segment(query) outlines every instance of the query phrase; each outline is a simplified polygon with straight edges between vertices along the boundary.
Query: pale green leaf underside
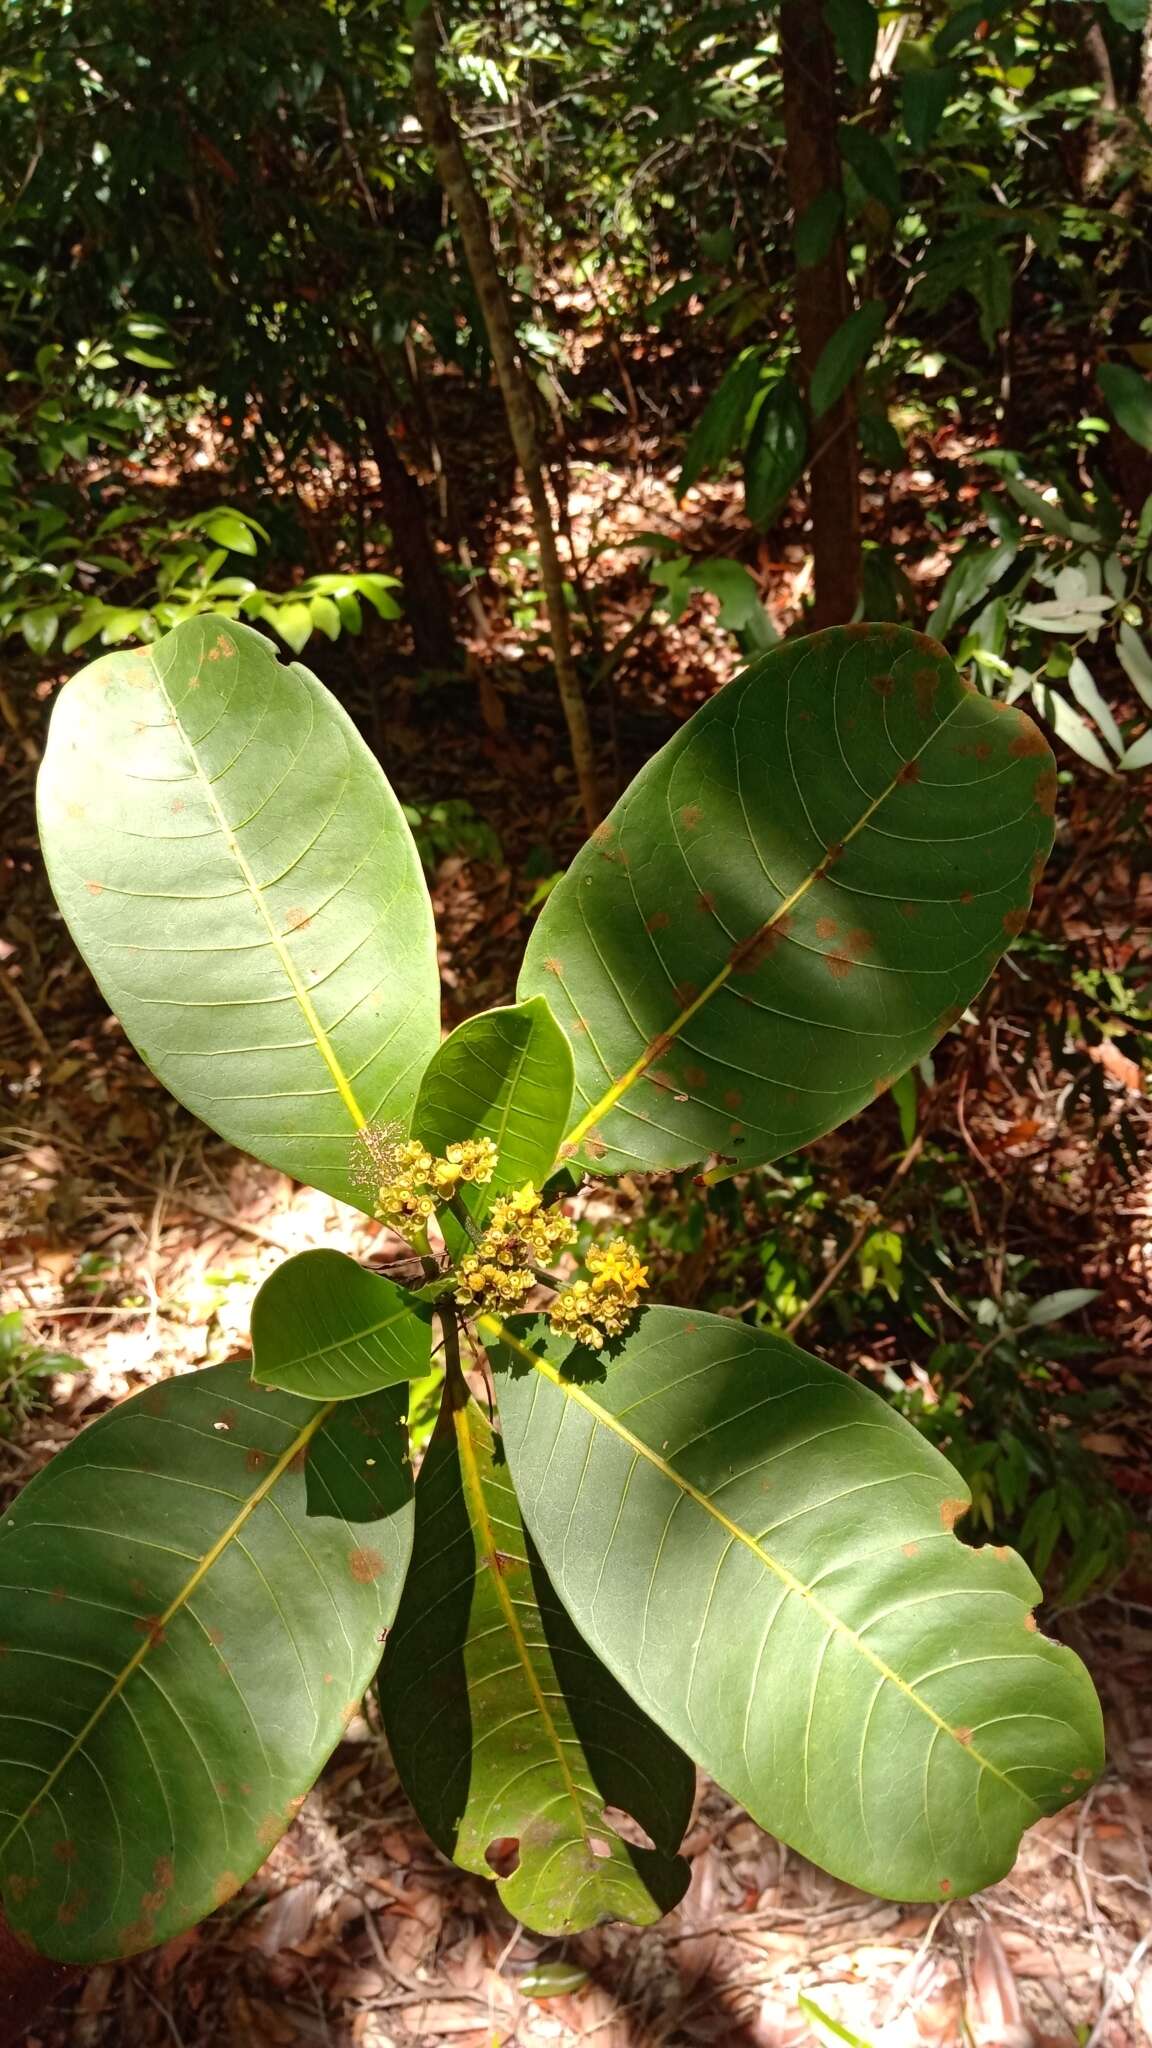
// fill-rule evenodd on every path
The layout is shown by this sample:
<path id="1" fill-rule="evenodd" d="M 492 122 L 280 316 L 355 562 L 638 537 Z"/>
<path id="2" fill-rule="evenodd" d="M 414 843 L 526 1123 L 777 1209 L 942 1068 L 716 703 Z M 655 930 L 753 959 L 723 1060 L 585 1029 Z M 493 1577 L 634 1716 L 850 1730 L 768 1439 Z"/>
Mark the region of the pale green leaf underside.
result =
<path id="1" fill-rule="evenodd" d="M 1051 840 L 1056 777 L 1048 747 L 1028 719 L 968 689 L 936 643 L 896 626 L 838 628 L 773 650 L 713 698 L 643 770 L 549 897 L 528 945 L 519 994 L 546 993 L 574 1048 L 577 1119 L 569 1135 L 574 1155 L 597 1172 L 684 1167 L 715 1154 L 747 1165 L 775 1157 L 838 1125 L 921 1058 L 977 992 L 1022 921 Z"/>
<path id="2" fill-rule="evenodd" d="M 403 1782 L 433 1840 L 460 1865 L 487 1878 L 494 1872 L 485 1852 L 495 1843 L 517 1842 L 519 1864 L 498 1886 L 507 1910 L 537 1932 L 560 1935 L 613 1918 L 649 1925 L 678 1901 L 687 1884 L 688 1867 L 674 1854 L 691 1809 L 695 1775 L 685 1757 L 641 1713 L 577 1636 L 527 1543 L 506 1468 L 494 1460 L 491 1428 L 475 1403 L 467 1404 L 429 1446 L 418 1484 L 413 1562 L 378 1681 L 386 1732 Z M 631 1813 L 657 1846 L 648 1850 L 628 1846 L 603 1818 L 606 1803 Z"/>
<path id="3" fill-rule="evenodd" d="M 379 766 L 337 701 L 301 665 L 282 666 L 262 634 L 209 615 L 187 621 L 150 647 L 107 654 L 71 680 L 56 703 L 38 789 L 41 835 L 53 890 L 79 947 L 140 1054 L 181 1101 L 226 1138 L 306 1182 L 363 1207 L 348 1170 L 352 1139 L 360 1121 L 408 1117 L 421 1071 L 438 1040 L 439 993 L 431 909 L 412 835 Z"/>
<path id="4" fill-rule="evenodd" d="M 431 1311 L 385 1277 L 370 1272 L 342 1252 L 321 1248 L 288 1259 L 264 1282 L 252 1306 L 253 1378 L 317 1401 L 344 1400 L 424 1376 L 429 1369 L 431 1345 Z"/>
<path id="5" fill-rule="evenodd" d="M 251 1385 L 243 1360 L 159 1383 L 85 1429 L 21 1494 L 0 1527 L 0 1868 L 4 1916 L 20 1935 L 46 1954 L 85 1964 L 161 1943 L 212 1911 L 262 1862 L 310 1787 L 372 1675 L 383 1631 L 395 1611 L 412 1541 L 411 1488 L 395 1411 L 404 1407 L 403 1391 L 374 1396 L 381 1419 L 376 1455 L 391 1460 L 396 1511 L 371 1525 L 307 1514 L 303 1465 L 328 1412 L 322 1406 Z"/>
<path id="6" fill-rule="evenodd" d="M 764 1826 L 846 1881 L 891 1897 L 919 1899 L 964 1894 L 995 1881 L 1011 1867 L 1023 1829 L 1080 1794 L 1102 1766 L 1101 1712 L 1079 1659 L 1034 1631 L 1029 1613 L 1040 1591 L 1018 1556 L 960 1544 L 951 1527 L 966 1501 L 962 1481 L 937 1451 L 868 1389 L 784 1342 L 718 1317 L 652 1308 L 606 1365 L 578 1352 L 565 1361 L 580 1383 L 559 1376 L 566 1348 L 532 1324 L 493 1348 L 505 1448 L 526 1523 L 576 1627 L 636 1700 Z"/>
<path id="7" fill-rule="evenodd" d="M 437 1154 L 454 1140 L 487 1136 L 497 1145 L 498 1163 L 492 1182 L 469 1193 L 469 1209 L 479 1219 L 495 1195 L 530 1182 L 539 1186 L 551 1173 L 570 1113 L 573 1087 L 573 1060 L 567 1037 L 550 1013 L 548 1003 L 539 995 L 519 1005 L 489 1010 L 465 1021 L 444 1040 L 423 1075 L 412 1120 L 412 1133 Z"/>

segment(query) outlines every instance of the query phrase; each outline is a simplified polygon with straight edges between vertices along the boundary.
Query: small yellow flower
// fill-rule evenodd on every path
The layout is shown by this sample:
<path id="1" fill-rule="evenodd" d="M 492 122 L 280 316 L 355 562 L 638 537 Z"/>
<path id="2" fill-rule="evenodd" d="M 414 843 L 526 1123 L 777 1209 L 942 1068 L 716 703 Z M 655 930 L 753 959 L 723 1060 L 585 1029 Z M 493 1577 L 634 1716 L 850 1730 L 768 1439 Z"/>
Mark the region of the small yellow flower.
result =
<path id="1" fill-rule="evenodd" d="M 590 1248 L 586 1263 L 592 1279 L 578 1279 L 559 1292 L 550 1307 L 550 1326 L 555 1334 L 575 1336 L 577 1342 L 599 1350 L 607 1337 L 622 1335 L 638 1306 L 640 1293 L 647 1286 L 647 1270 L 632 1247 L 622 1238 Z"/>

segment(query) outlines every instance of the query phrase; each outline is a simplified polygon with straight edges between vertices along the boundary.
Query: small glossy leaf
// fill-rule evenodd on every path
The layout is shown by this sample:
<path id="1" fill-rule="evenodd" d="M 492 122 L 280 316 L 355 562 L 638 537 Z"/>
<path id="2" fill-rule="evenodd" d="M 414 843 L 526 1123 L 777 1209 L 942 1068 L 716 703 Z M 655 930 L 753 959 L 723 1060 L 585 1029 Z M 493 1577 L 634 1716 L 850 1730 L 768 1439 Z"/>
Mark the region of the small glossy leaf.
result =
<path id="1" fill-rule="evenodd" d="M 1110 409 L 1119 425 L 1130 438 L 1146 449 L 1152 449 L 1152 384 L 1134 368 L 1121 363 L 1106 363 L 1098 369 L 1097 380 Z"/>
<path id="2" fill-rule="evenodd" d="M 903 113 L 905 129 L 913 150 L 927 151 L 938 130 L 948 103 L 959 82 L 959 72 L 955 65 L 941 64 L 910 69 L 903 76 Z"/>
<path id="3" fill-rule="evenodd" d="M 834 404 L 869 357 L 885 326 L 885 305 L 880 299 L 873 299 L 866 302 L 850 314 L 828 341 L 813 371 L 809 393 L 810 407 L 814 419 L 818 419 Z"/>
<path id="4" fill-rule="evenodd" d="M 1117 755 L 1123 754 L 1125 743 L 1121 731 L 1113 713 L 1103 697 L 1083 659 L 1076 655 L 1069 666 L 1068 683 L 1082 709 L 1090 715 Z"/>
<path id="5" fill-rule="evenodd" d="M 641 773 L 550 895 L 527 947 L 520 994 L 546 993 L 574 1048 L 577 1118 L 567 1143 L 591 1171 L 681 1168 L 714 1154 L 752 1164 L 792 1150 L 851 1115 L 925 1054 L 983 984 L 1010 936 L 1020 928 L 1051 839 L 1056 783 L 1051 753 L 1034 724 L 964 686 L 936 643 L 901 628 L 838 628 L 769 652 L 701 709 Z"/>
<path id="6" fill-rule="evenodd" d="M 60 618 L 59 611 L 53 607 L 40 607 L 23 613 L 19 622 L 22 635 L 30 651 L 43 656 L 49 652 L 57 636 Z"/>
<path id="7" fill-rule="evenodd" d="M 1058 693 L 1043 683 L 1033 685 L 1032 696 L 1036 709 L 1048 722 L 1061 740 L 1086 762 L 1106 773 L 1114 773 L 1113 765 L 1101 741 L 1083 717 Z"/>
<path id="8" fill-rule="evenodd" d="M 304 1464 L 327 1411 L 286 1394 L 252 1388 L 244 1361 L 159 1383 L 83 1430 L 21 1493 L 0 1527 L 0 1636 L 5 1652 L 0 1761 L 0 1854 L 5 1918 L 21 1937 L 48 1955 L 86 1963 L 136 1952 L 171 1938 L 227 1898 L 263 1860 L 302 1802 L 373 1673 L 382 1632 L 395 1611 L 411 1541 L 412 1509 L 399 1432 L 381 1445 L 392 1464 L 398 1510 L 367 1527 L 306 1514 Z"/>
<path id="9" fill-rule="evenodd" d="M 851 167 L 867 192 L 879 200 L 894 214 L 900 213 L 902 202 L 900 176 L 889 150 L 881 138 L 864 128 L 853 125 L 842 125 L 838 131 L 838 143 L 841 156 Z"/>
<path id="10" fill-rule="evenodd" d="M 1100 1297 L 1100 1289 L 1082 1287 L 1059 1290 L 1041 1298 L 1030 1305 L 1026 1319 L 1028 1324 L 1034 1326 L 1046 1326 L 1081 1310 Z"/>
<path id="11" fill-rule="evenodd" d="M 879 14 L 873 0 L 824 0 L 823 9 L 824 18 L 832 32 L 843 63 L 853 83 L 859 87 L 866 85 L 870 77 L 877 41 Z"/>
<path id="12" fill-rule="evenodd" d="M 1152 710 L 1152 657 L 1140 636 L 1126 621 L 1119 628 L 1117 650 L 1118 658 L 1125 673 L 1142 701 L 1148 708 Z"/>
<path id="13" fill-rule="evenodd" d="M 402 1781 L 433 1841 L 461 1866 L 484 1876 L 495 1875 L 497 1842 L 516 1866 L 498 1882 L 503 1904 L 538 1933 L 566 1934 L 610 1918 L 649 1925 L 683 1896 L 689 1868 L 674 1854 L 690 1813 L 695 1777 L 684 1756 L 632 1703 L 574 1632 L 524 1535 L 515 1496 L 482 1411 L 471 1401 L 443 1422 L 427 1453 L 417 1488 L 416 1540 L 405 1593 L 380 1673 L 379 1690 L 389 1744 Z M 636 1848 L 622 1840 L 605 1817 L 605 1805 L 630 1813 L 656 1847 Z"/>
<path id="14" fill-rule="evenodd" d="M 797 264 L 802 268 L 812 267 L 822 262 L 830 250 L 843 216 L 843 197 L 839 190 L 826 188 L 806 209 L 796 222 L 793 241 Z"/>
<path id="15" fill-rule="evenodd" d="M 747 416 L 761 383 L 768 352 L 762 345 L 745 350 L 730 367 L 706 407 L 686 446 L 683 465 L 676 487 L 676 495 L 681 498 L 705 471 L 723 462 L 742 444 Z"/>
<path id="16" fill-rule="evenodd" d="M 420 1377 L 428 1371 L 431 1345 L 431 1310 L 386 1278 L 369 1271 L 344 1254 L 331 1249 L 315 1249 L 286 1260 L 262 1285 L 252 1306 L 253 1379 L 316 1401 L 345 1400 Z"/>
<path id="17" fill-rule="evenodd" d="M 518 1004 L 483 1012 L 457 1027 L 437 1050 L 423 1075 L 412 1119 L 412 1134 L 438 1155 L 454 1140 L 488 1137 L 497 1145 L 498 1163 L 491 1183 L 466 1189 L 469 1209 L 476 1220 L 483 1217 L 494 1195 L 530 1183 L 541 1187 L 552 1171 L 568 1121 L 573 1094 L 573 1063 L 569 1041 L 541 995 Z"/>
<path id="18" fill-rule="evenodd" d="M 789 492 L 802 473 L 807 450 L 807 427 L 803 403 L 791 378 L 784 377 L 771 389 L 755 416 L 744 457 L 745 500 L 748 518 L 754 526 L 767 527 L 788 497 Z"/>
<path id="19" fill-rule="evenodd" d="M 269 622 L 295 653 L 299 653 L 307 643 L 312 634 L 314 623 L 312 611 L 307 603 L 293 602 L 271 608 L 267 614 Z"/>
<path id="20" fill-rule="evenodd" d="M 41 836 L 53 889 L 76 942 L 140 1054 L 180 1101 L 229 1139 L 283 1170 L 358 1205 L 364 1200 L 349 1170 L 353 1135 L 364 1119 L 407 1118 L 420 1071 L 438 1042 L 439 991 L 430 901 L 409 827 L 376 762 L 344 711 L 304 667 L 280 665 L 268 639 L 250 628 L 207 615 L 186 622 L 148 648 L 102 658 L 71 679 L 56 701 L 38 791 Z"/>
<path id="21" fill-rule="evenodd" d="M 1152 765 L 1152 731 L 1148 731 L 1126 749 L 1118 764 L 1120 768 L 1126 772 L 1136 772 Z"/>
<path id="22" fill-rule="evenodd" d="M 681 1746 L 765 1827 L 847 1882 L 899 1899 L 956 1897 L 997 1881 L 1012 1865 L 1023 1830 L 1080 1795 L 1103 1766 L 1102 1718 L 1087 1672 L 1072 1652 L 1037 1633 L 1030 1613 L 1041 1590 L 1017 1555 L 963 1545 L 952 1532 L 969 1496 L 946 1459 L 871 1390 L 787 1343 L 721 1317 L 661 1307 L 644 1313 L 608 1359 L 571 1350 L 536 1323 L 490 1338 L 506 1452 L 526 1524 L 560 1596 L 588 1645 Z"/>
<path id="23" fill-rule="evenodd" d="M 209 515 L 201 522 L 204 531 L 223 548 L 231 552 L 251 556 L 257 554 L 257 541 L 249 525 L 235 513 L 222 510 Z"/>

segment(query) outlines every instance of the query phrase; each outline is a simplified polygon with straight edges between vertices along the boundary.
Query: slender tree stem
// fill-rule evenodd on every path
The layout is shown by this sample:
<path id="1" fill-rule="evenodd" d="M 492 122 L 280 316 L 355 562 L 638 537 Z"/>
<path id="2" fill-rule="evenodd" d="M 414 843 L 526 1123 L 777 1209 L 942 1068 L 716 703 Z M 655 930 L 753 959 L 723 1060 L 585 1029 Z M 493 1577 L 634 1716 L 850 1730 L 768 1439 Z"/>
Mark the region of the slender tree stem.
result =
<path id="1" fill-rule="evenodd" d="M 507 289 L 494 255 L 490 218 L 472 174 L 452 111 L 439 79 L 437 64 L 439 36 L 435 7 L 426 4 L 414 24 L 413 95 L 420 122 L 434 158 L 441 183 L 455 215 L 464 252 L 482 312 L 513 445 L 529 499 L 537 543 L 557 684 L 565 719 L 586 823 L 592 830 L 602 814 L 592 737 L 585 702 L 572 651 L 567 603 L 539 445 L 531 386 L 521 363 Z"/>

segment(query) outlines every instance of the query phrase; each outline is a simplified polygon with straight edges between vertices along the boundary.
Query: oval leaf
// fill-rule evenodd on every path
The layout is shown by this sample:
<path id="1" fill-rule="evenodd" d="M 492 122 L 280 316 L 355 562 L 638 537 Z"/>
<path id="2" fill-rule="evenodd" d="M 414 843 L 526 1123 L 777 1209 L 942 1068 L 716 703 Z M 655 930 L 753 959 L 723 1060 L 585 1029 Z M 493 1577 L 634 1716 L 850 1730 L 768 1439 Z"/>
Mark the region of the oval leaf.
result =
<path id="1" fill-rule="evenodd" d="M 369 1527 L 307 1516 L 302 1465 L 328 1411 L 321 1406 L 252 1388 L 244 1361 L 166 1381 L 137 1395 L 83 1431 L 19 1496 L 0 1530 L 0 1640 L 5 1644 L 0 1849 L 5 1917 L 19 1934 L 46 1955 L 84 1963 L 129 1954 L 167 1940 L 219 1905 L 259 1866 L 301 1803 L 375 1670 L 381 1629 L 393 1618 L 411 1542 L 411 1501 L 399 1430 L 381 1439 L 403 1506 Z M 404 1406 L 398 1393 L 377 1401 Z"/>
<path id="2" fill-rule="evenodd" d="M 573 1059 L 568 1040 L 541 995 L 516 1005 L 483 1012 L 457 1027 L 437 1050 L 423 1075 L 412 1120 L 412 1134 L 438 1155 L 455 1140 L 489 1137 L 497 1147 L 497 1167 L 490 1183 L 464 1189 L 470 1212 L 479 1221 L 495 1195 L 525 1184 L 542 1185 L 552 1172 L 570 1113 L 574 1081 Z"/>
<path id="3" fill-rule="evenodd" d="M 747 516 L 753 525 L 766 527 L 786 501 L 790 490 L 803 471 L 807 447 L 807 427 L 803 403 L 795 386 L 787 376 L 773 387 L 756 415 L 744 457 L 744 478 Z"/>
<path id="4" fill-rule="evenodd" d="M 248 627 L 209 616 L 189 620 L 149 647 L 103 657 L 71 680 L 57 699 L 38 788 L 40 828 L 52 886 L 73 937 L 139 1053 L 182 1103 L 232 1142 L 294 1176 L 358 1206 L 371 1206 L 349 1176 L 351 1140 L 364 1119 L 408 1116 L 420 1071 L 438 1042 L 439 991 L 431 908 L 411 833 L 378 764 L 337 702 L 303 666 L 282 667 L 267 639 Z"/>
<path id="5" fill-rule="evenodd" d="M 1098 370 L 1097 379 L 1106 401 L 1118 424 L 1128 436 L 1145 449 L 1152 449 L 1152 386 L 1135 368 L 1119 363 L 1106 363 Z"/>
<path id="6" fill-rule="evenodd" d="M 524 1534 L 506 1466 L 497 1461 L 491 1428 L 474 1401 L 446 1416 L 427 1453 L 416 1492 L 416 1534 L 412 1566 L 379 1677 L 379 1690 L 389 1745 L 402 1781 L 434 1842 L 461 1867 L 491 1878 L 505 1856 L 516 1867 L 498 1883 L 507 1910 L 540 1934 L 567 1934 L 613 1918 L 648 1925 L 679 1901 L 688 1881 L 688 1866 L 674 1854 L 691 1812 L 695 1775 L 685 1756 L 638 1709 L 575 1633 Z M 629 1812 L 656 1847 L 632 1847 L 605 1820 L 605 1805 Z"/>
<path id="7" fill-rule="evenodd" d="M 578 1116 L 567 1143 L 595 1171 L 680 1168 L 715 1154 L 749 1164 L 777 1157 L 842 1122 L 924 1055 L 982 986 L 1009 937 L 1019 930 L 1051 840 L 1056 785 L 1051 753 L 1034 724 L 964 685 L 937 644 L 902 628 L 841 628 L 772 650 L 710 701 L 643 770 L 547 900 L 527 949 L 520 994 L 546 991 L 574 1046 Z"/>
<path id="8" fill-rule="evenodd" d="M 525 1520 L 560 1596 L 588 1645 L 677 1742 L 765 1827 L 847 1882 L 899 1899 L 961 1896 L 998 1880 L 1012 1865 L 1023 1829 L 1080 1794 L 1103 1766 L 1102 1722 L 1090 1679 L 1074 1653 L 1036 1634 L 1030 1611 L 1041 1591 L 1015 1554 L 964 1546 L 951 1531 L 969 1496 L 943 1457 L 870 1390 L 785 1342 L 719 1317 L 660 1308 L 646 1312 L 607 1366 L 528 1327 L 493 1343 L 505 1449 Z"/>
<path id="9" fill-rule="evenodd" d="M 869 357 L 885 326 L 885 306 L 881 300 L 873 299 L 866 302 L 848 316 L 825 345 L 812 374 L 809 395 L 810 408 L 814 419 L 819 419 L 837 400 Z"/>
<path id="10" fill-rule="evenodd" d="M 431 1311 L 385 1277 L 362 1268 L 353 1258 L 331 1249 L 315 1249 L 286 1260 L 263 1284 L 252 1306 L 253 1379 L 316 1401 L 342 1401 L 424 1376 L 428 1372 L 431 1347 Z"/>

